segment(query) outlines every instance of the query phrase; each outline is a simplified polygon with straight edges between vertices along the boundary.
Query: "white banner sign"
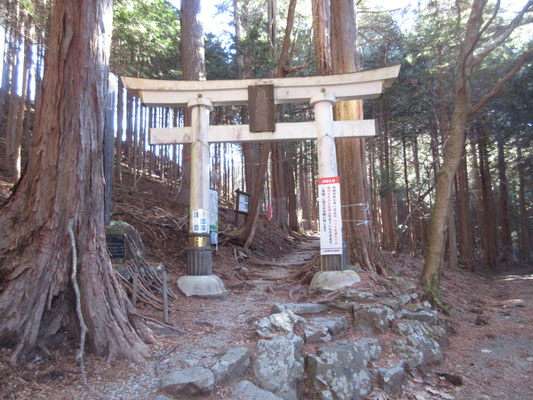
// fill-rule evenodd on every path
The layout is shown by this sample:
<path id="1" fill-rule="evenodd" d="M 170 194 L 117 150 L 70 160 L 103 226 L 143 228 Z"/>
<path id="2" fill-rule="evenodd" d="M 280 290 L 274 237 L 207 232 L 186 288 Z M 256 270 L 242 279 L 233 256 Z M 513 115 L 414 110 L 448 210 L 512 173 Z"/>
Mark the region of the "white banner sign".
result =
<path id="1" fill-rule="evenodd" d="M 339 177 L 331 177 L 329 178 L 319 178 L 318 185 L 319 197 L 320 241 L 321 255 L 342 254 L 343 247 L 342 238 L 342 223 L 340 193 L 340 181 Z"/>
<path id="2" fill-rule="evenodd" d="M 192 227 L 191 232 L 196 233 L 209 233 L 208 214 L 207 210 L 200 209 L 192 210 Z"/>
<path id="3" fill-rule="evenodd" d="M 209 213 L 210 231 L 218 231 L 218 191 L 214 189 L 210 189 L 210 208 Z"/>

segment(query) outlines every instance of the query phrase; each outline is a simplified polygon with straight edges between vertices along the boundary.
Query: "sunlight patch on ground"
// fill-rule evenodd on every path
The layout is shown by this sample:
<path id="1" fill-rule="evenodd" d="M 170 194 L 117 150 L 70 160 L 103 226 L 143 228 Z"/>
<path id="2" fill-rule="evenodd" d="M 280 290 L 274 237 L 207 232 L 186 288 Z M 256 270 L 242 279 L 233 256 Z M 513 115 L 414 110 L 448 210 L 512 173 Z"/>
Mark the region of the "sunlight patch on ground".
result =
<path id="1" fill-rule="evenodd" d="M 531 275 L 508 275 L 501 279 L 504 281 L 524 280 L 533 280 L 533 274 L 529 274 Z"/>

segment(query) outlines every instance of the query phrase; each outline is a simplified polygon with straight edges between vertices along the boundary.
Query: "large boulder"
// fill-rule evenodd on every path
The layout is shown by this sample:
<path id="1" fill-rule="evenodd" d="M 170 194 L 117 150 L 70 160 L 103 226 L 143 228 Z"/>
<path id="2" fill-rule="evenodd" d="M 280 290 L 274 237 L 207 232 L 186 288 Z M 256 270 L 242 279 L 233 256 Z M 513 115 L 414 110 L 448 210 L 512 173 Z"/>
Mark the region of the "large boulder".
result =
<path id="1" fill-rule="evenodd" d="M 385 333 L 390 326 L 394 319 L 394 313 L 390 307 L 371 304 L 354 304 L 353 309 L 354 321 L 354 325 L 356 329 L 365 334 Z"/>
<path id="2" fill-rule="evenodd" d="M 237 383 L 234 390 L 232 394 L 233 396 L 231 400 L 282 400 L 272 393 L 268 391 L 259 388 L 252 383 L 248 381 L 242 381 Z"/>
<path id="3" fill-rule="evenodd" d="M 208 394 L 214 391 L 214 375 L 210 370 L 199 366 L 188 368 L 175 371 L 163 377 L 160 390 L 174 397 L 179 398 L 184 396 Z"/>
<path id="4" fill-rule="evenodd" d="M 305 324 L 305 319 L 297 315 L 290 310 L 286 310 L 279 313 L 273 314 L 269 316 L 262 318 L 261 320 L 257 321 L 255 325 L 257 334 L 262 337 L 270 336 L 272 333 L 283 331 L 288 333 L 293 331 L 295 325 L 300 322 Z"/>
<path id="5" fill-rule="evenodd" d="M 302 338 L 291 333 L 291 334 L 284 336 L 279 335 L 270 340 L 259 340 L 257 344 L 257 354 L 253 366 L 253 372 L 259 384 L 262 388 L 272 392 L 279 397 L 285 400 L 297 400 L 297 384 L 302 379 L 304 372 L 304 365 L 302 353 L 304 342 Z"/>
<path id="6" fill-rule="evenodd" d="M 250 364 L 251 354 L 250 350 L 242 347 L 238 347 L 229 350 L 220 360 L 215 363 L 211 369 L 214 375 L 216 385 L 217 384 L 226 384 L 243 375 L 246 371 Z"/>
<path id="7" fill-rule="evenodd" d="M 439 361 L 443 358 L 442 348 L 439 343 L 440 338 L 438 333 L 432 330 L 430 326 L 420 321 L 415 320 L 413 321 L 396 321 L 392 328 L 393 332 L 403 337 L 394 341 L 392 347 L 393 351 L 400 356 L 405 358 L 410 369 L 417 368 L 425 372 L 428 365 Z"/>
<path id="8" fill-rule="evenodd" d="M 372 383 L 369 371 L 366 366 L 368 360 L 363 352 L 352 342 L 344 342 L 341 344 L 338 343 L 332 346 L 319 348 L 316 355 L 312 354 L 308 355 L 307 361 L 308 374 L 320 399 L 327 399 L 350 400 L 359 399 L 369 394 L 372 389 Z"/>

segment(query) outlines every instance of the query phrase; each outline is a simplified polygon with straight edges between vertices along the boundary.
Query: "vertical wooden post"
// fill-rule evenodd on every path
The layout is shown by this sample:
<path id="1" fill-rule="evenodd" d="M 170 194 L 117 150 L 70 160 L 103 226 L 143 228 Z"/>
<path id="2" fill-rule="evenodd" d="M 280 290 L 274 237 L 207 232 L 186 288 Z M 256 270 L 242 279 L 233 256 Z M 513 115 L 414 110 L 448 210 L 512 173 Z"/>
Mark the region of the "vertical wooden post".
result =
<path id="1" fill-rule="evenodd" d="M 162 269 L 162 273 L 163 293 L 163 304 L 164 322 L 168 324 L 169 323 L 168 314 L 168 288 L 167 275 L 165 267 L 163 265 Z"/>
<path id="2" fill-rule="evenodd" d="M 334 133 L 333 116 L 333 106 L 336 101 L 334 96 L 323 91 L 321 94 L 313 96 L 310 100 L 310 104 L 314 107 L 317 135 L 318 174 L 318 178 L 332 178 L 338 176 L 336 152 Z M 343 270 L 342 254 L 324 254 L 321 248 L 321 269 L 324 271 L 339 271 Z"/>
<path id="3" fill-rule="evenodd" d="M 191 112 L 192 141 L 191 146 L 191 175 L 190 198 L 190 216 L 188 262 L 188 275 L 212 275 L 212 251 L 210 245 L 209 223 L 208 218 L 210 201 L 209 166 L 209 149 L 208 138 L 209 116 L 210 112 L 213 108 L 211 101 L 199 95 L 196 99 L 189 101 L 187 105 Z"/>

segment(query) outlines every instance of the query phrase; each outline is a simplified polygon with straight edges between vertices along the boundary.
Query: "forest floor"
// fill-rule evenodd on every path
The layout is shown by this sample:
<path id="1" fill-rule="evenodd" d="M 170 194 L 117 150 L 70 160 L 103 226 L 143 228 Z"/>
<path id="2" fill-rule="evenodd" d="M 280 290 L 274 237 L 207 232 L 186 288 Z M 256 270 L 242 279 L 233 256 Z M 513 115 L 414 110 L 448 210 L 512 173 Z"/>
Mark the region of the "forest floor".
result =
<path id="1" fill-rule="evenodd" d="M 255 248 L 250 255 L 244 254 L 239 246 L 227 243 L 214 256 L 214 272 L 221 277 L 231 294 L 227 300 L 203 300 L 186 298 L 180 295 L 170 306 L 170 323 L 186 333 L 160 336 L 152 347 L 152 358 L 142 363 L 119 361 L 111 363 L 86 353 L 87 384 L 83 384 L 75 360 L 77 341 L 73 339 L 54 349 L 38 350 L 27 363 L 15 366 L 8 362 L 10 349 L 0 348 L 0 399 L 155 399 L 160 377 L 173 369 L 197 365 L 210 366 L 230 348 L 238 346 L 254 349 L 258 339 L 253 327 L 255 321 L 269 314 L 273 304 L 318 301 L 317 297 L 308 292 L 309 278 L 318 267 L 318 239 L 313 234 L 289 236 L 262 218 L 258 228 Z M 467 400 L 486 399 L 519 400 L 533 399 L 533 266 L 514 265 L 488 272 L 479 266 L 475 272 L 463 269 L 445 270 L 442 279 L 443 297 L 451 307 L 452 315 L 448 318 L 449 336 L 444 360 L 433 368 L 433 373 L 412 376 L 402 395 L 383 399 L 450 399 Z M 135 193 L 131 191 L 126 178 L 125 183 L 116 187 L 114 202 L 114 218 L 124 219 L 138 229 L 145 244 L 146 258 L 154 264 L 163 263 L 168 271 L 172 290 L 177 293 L 176 279 L 186 272 L 186 230 L 183 213 L 172 208 L 172 191 L 156 182 L 143 181 Z M 399 253 L 384 253 L 393 274 L 414 283 L 422 269 L 422 259 Z M 397 280 L 362 274 L 362 284 L 374 288 L 397 286 Z M 233 212 L 227 208 L 227 199 L 221 199 L 220 217 L 222 230 L 227 232 L 234 228 Z M 230 396 L 232 385 L 218 388 L 216 392 L 202 400 L 224 399 Z M 459 377 L 463 384 L 455 386 L 435 374 L 444 373 Z M 140 312 L 161 320 L 161 313 L 139 304 Z M 0 204 L 5 200 L 10 186 L 0 179 Z M 304 400 L 313 399 L 308 388 L 302 388 Z"/>

